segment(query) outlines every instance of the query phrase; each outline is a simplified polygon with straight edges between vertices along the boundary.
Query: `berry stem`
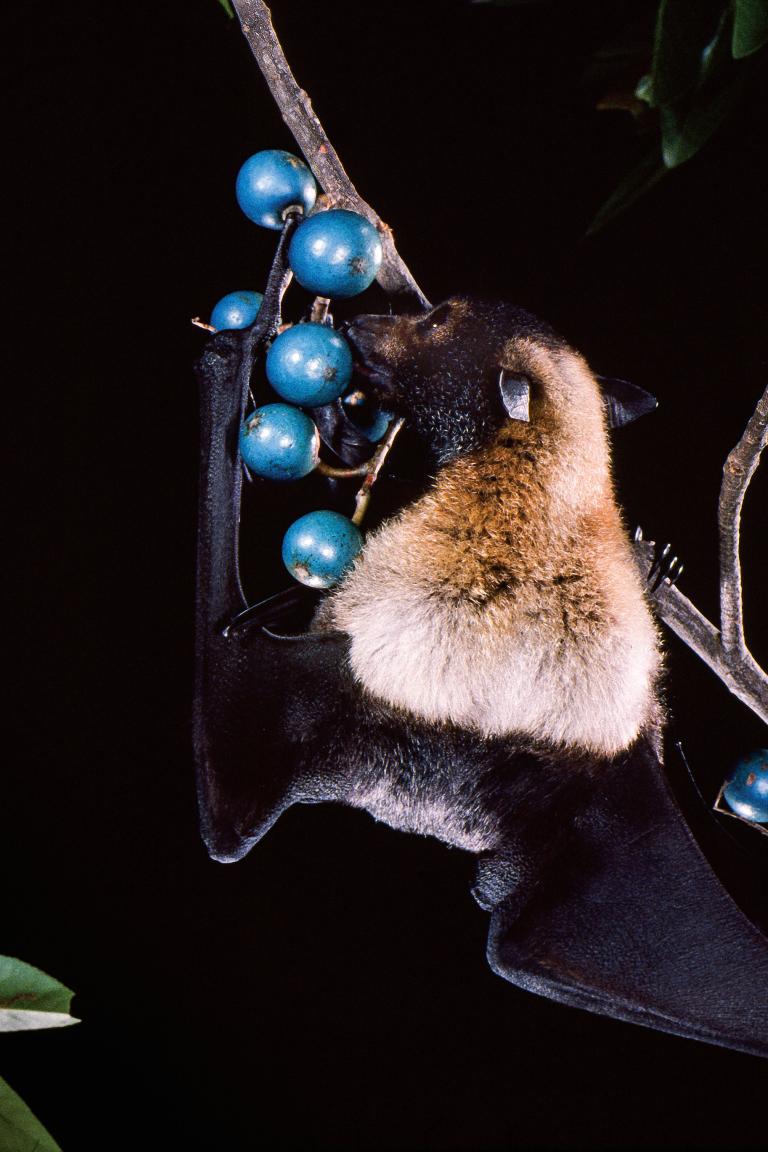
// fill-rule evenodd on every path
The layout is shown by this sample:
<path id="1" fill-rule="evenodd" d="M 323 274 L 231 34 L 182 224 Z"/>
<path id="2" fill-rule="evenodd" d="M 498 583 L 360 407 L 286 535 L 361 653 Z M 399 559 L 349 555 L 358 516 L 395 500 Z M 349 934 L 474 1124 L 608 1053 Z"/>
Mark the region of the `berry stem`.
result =
<path id="1" fill-rule="evenodd" d="M 355 497 L 355 510 L 351 519 L 353 524 L 359 527 L 365 516 L 370 502 L 371 490 L 404 422 L 403 418 L 397 417 L 390 423 L 387 433 L 369 462 L 364 480 Z"/>
<path id="2" fill-rule="evenodd" d="M 311 323 L 332 324 L 332 319 L 329 313 L 330 301 L 329 297 L 317 296 L 313 302 L 311 309 L 310 317 Z"/>

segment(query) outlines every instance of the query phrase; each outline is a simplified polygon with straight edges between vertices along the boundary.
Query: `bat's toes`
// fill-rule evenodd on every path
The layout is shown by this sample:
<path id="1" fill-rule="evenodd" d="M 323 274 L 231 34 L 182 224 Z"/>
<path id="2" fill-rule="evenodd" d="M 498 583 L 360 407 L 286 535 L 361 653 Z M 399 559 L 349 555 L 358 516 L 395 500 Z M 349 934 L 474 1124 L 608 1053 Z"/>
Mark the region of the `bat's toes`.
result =
<path id="1" fill-rule="evenodd" d="M 653 549 L 653 557 L 651 565 L 646 577 L 648 588 L 651 594 L 655 594 L 664 582 L 668 586 L 674 586 L 679 579 L 685 567 L 677 556 L 672 554 L 671 544 L 667 543 L 660 549 L 652 540 L 646 543 Z M 638 527 L 635 531 L 634 538 L 635 542 L 643 542 L 643 536 L 642 529 Z"/>

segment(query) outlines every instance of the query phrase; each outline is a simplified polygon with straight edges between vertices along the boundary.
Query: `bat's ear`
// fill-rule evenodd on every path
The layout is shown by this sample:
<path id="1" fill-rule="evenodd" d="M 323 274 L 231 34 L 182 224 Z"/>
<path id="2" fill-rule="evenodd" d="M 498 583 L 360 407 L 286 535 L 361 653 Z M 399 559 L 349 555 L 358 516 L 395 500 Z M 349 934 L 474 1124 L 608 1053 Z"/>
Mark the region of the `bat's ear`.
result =
<path id="1" fill-rule="evenodd" d="M 619 427 L 655 410 L 658 405 L 656 397 L 639 387 L 627 381 L 597 375 L 596 378 L 599 384 L 610 427 Z"/>
<path id="2" fill-rule="evenodd" d="M 498 382 L 499 393 L 503 404 L 508 416 L 512 419 L 529 422 L 530 418 L 529 410 L 530 396 L 530 379 L 524 374 L 512 372 L 506 369 L 502 368 L 499 375 Z"/>

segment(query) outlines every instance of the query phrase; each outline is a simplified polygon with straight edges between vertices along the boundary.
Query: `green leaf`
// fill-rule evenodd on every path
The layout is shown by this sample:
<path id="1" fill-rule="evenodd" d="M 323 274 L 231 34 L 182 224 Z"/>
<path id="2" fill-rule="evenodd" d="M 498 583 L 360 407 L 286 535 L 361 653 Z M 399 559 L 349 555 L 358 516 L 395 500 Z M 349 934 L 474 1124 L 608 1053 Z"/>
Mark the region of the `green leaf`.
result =
<path id="1" fill-rule="evenodd" d="M 733 20 L 733 9 L 729 6 L 724 10 L 712 39 L 701 52 L 701 66 L 699 82 L 699 88 L 707 84 L 720 82 L 728 73 L 733 71 L 733 65 L 731 57 L 731 43 Z"/>
<path id="2" fill-rule="evenodd" d="M 735 0 L 735 9 L 732 42 L 732 54 L 735 59 L 741 59 L 759 50 L 768 40 L 768 0 Z"/>
<path id="3" fill-rule="evenodd" d="M 712 40 L 716 24 L 711 6 L 698 0 L 662 0 L 658 10 L 655 30 L 650 91 L 654 107 L 676 103 L 699 84 L 703 54 Z"/>
<path id="4" fill-rule="evenodd" d="M 0 1032 L 65 1026 L 78 1022 L 69 1012 L 73 992 L 37 968 L 11 957 L 0 956 Z"/>
<path id="5" fill-rule="evenodd" d="M 701 95 L 684 115 L 678 109 L 662 107 L 661 112 L 662 142 L 662 154 L 665 166 L 672 169 L 687 161 L 701 149 L 728 116 L 738 101 L 742 88 L 741 77 L 737 77 L 731 84 L 709 96 Z"/>
<path id="6" fill-rule="evenodd" d="M 0 1079 L 0 1152 L 61 1152 L 60 1147 L 35 1117 L 26 1105 L 4 1080 Z"/>
<path id="7" fill-rule="evenodd" d="M 224 10 L 228 17 L 234 19 L 235 13 L 230 0 L 218 0 L 221 6 Z"/>
<path id="8" fill-rule="evenodd" d="M 636 86 L 635 93 L 636 98 L 646 103 L 651 107 L 654 107 L 655 103 L 653 92 L 652 77 L 648 74 L 641 77 Z"/>
<path id="9" fill-rule="evenodd" d="M 655 148 L 619 185 L 614 192 L 602 206 L 592 221 L 587 231 L 586 236 L 593 235 L 599 231 L 610 221 L 619 215 L 656 184 L 664 175 L 666 170 Z"/>

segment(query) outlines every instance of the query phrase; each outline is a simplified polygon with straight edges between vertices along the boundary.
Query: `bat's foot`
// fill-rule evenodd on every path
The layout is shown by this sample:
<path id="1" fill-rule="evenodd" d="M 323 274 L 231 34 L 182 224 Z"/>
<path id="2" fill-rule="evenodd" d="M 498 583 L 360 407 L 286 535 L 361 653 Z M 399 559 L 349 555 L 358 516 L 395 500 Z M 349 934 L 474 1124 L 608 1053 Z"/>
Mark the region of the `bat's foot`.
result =
<path id="1" fill-rule="evenodd" d="M 645 542 L 651 552 L 651 564 L 646 575 L 646 580 L 649 592 L 654 595 L 664 582 L 669 586 L 674 586 L 682 574 L 684 566 L 672 552 L 671 544 L 667 543 L 661 549 L 652 541 L 644 541 L 642 529 L 638 526 L 635 530 L 634 537 L 635 543 Z"/>

